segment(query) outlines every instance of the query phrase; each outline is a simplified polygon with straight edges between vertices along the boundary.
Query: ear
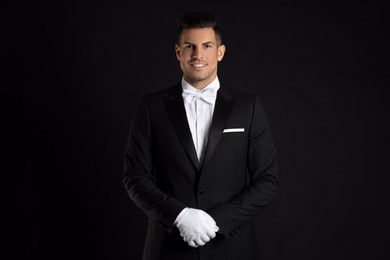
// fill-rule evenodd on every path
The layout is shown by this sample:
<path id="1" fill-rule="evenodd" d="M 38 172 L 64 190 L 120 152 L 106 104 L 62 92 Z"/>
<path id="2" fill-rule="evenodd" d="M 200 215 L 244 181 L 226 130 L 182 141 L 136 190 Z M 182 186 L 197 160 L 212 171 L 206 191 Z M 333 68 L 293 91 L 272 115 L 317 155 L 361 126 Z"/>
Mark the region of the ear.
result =
<path id="1" fill-rule="evenodd" d="M 176 44 L 175 47 L 176 58 L 180 61 L 181 53 L 180 46 L 179 48 L 178 44 Z"/>
<path id="2" fill-rule="evenodd" d="M 220 45 L 218 48 L 218 60 L 219 62 L 223 59 L 226 49 L 225 45 Z"/>

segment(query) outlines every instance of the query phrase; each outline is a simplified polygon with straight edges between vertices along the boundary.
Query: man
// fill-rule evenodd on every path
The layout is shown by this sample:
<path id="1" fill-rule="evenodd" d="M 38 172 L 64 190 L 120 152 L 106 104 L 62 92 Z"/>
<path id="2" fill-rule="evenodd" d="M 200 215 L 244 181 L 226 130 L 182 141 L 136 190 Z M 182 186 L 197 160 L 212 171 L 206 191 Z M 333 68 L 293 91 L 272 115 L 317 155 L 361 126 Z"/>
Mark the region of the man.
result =
<path id="1" fill-rule="evenodd" d="M 222 43 L 222 29 L 211 14 L 203 11 L 194 11 L 183 16 L 178 23 L 178 42 L 175 47 L 176 55 L 183 73 L 181 81 L 177 85 L 145 96 L 133 121 L 125 153 L 125 168 L 123 182 L 130 197 L 149 217 L 143 260 L 165 259 L 170 260 L 239 259 L 244 260 L 255 259 L 255 241 L 253 223 L 254 218 L 274 197 L 277 191 L 279 178 L 276 162 L 276 154 L 268 119 L 258 97 L 234 89 L 219 81 L 217 74 L 218 62 L 222 61 L 225 53 L 225 47 Z"/>

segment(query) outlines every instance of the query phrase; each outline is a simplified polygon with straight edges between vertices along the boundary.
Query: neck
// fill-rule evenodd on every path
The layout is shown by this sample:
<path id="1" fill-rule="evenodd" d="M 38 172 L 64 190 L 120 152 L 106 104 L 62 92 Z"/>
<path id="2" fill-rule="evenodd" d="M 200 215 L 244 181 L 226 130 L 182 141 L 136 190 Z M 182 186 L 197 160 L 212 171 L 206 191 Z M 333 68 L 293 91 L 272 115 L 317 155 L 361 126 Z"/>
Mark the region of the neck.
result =
<path id="1" fill-rule="evenodd" d="M 216 76 L 214 78 L 210 80 L 211 79 L 199 80 L 190 80 L 184 77 L 184 80 L 188 82 L 191 86 L 199 90 L 201 90 L 208 86 L 209 84 L 215 80 Z"/>

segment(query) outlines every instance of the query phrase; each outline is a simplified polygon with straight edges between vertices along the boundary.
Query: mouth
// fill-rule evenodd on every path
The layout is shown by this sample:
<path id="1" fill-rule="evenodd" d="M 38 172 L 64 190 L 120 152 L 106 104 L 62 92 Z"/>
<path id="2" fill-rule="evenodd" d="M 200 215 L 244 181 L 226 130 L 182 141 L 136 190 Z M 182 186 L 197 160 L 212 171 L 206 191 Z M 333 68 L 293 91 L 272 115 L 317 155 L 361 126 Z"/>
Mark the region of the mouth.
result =
<path id="1" fill-rule="evenodd" d="M 206 66 L 206 64 L 204 63 L 194 62 L 189 64 L 192 65 L 190 66 L 197 68 L 202 68 Z"/>

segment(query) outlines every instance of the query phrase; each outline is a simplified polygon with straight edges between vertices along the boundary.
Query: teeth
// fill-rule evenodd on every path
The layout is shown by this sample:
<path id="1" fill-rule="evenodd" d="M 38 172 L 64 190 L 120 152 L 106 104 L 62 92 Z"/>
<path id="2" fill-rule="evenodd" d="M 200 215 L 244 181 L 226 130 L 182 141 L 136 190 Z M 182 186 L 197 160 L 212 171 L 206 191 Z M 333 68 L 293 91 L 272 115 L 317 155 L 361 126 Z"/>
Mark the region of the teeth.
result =
<path id="1" fill-rule="evenodd" d="M 192 66 L 197 67 L 203 67 L 205 65 L 203 64 L 192 64 Z"/>

